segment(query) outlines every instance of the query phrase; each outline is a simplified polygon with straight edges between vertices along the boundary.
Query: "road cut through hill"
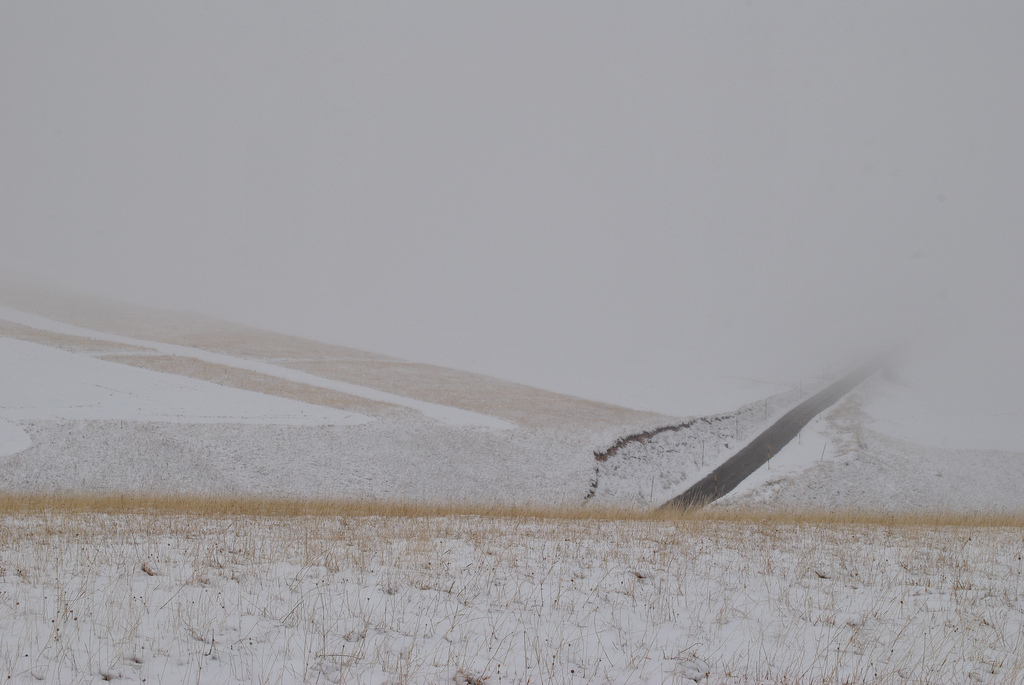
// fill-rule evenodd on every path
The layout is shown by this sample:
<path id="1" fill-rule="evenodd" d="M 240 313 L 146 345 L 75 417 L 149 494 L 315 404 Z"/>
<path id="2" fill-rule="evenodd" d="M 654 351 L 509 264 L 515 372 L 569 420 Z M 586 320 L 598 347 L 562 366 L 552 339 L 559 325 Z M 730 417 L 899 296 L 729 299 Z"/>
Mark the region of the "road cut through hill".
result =
<path id="1" fill-rule="evenodd" d="M 816 416 L 830 407 L 885 365 L 884 358 L 878 357 L 858 367 L 789 411 L 726 461 L 684 492 L 664 503 L 661 507 L 682 508 L 705 505 L 729 493 L 756 470 L 765 464 L 786 445 Z"/>

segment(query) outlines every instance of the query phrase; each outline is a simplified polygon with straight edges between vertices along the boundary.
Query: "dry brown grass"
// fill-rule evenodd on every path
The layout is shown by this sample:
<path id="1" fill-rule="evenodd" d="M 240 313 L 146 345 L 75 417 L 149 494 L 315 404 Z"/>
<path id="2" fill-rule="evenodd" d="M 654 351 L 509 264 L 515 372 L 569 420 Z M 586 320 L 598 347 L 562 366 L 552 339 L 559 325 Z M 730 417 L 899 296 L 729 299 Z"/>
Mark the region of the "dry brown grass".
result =
<path id="1" fill-rule="evenodd" d="M 415 399 L 495 416 L 526 428 L 554 429 L 576 433 L 609 432 L 609 436 L 672 423 L 674 418 L 555 393 L 470 372 L 404 361 L 365 351 L 262 330 L 191 313 L 167 311 L 76 294 L 45 283 L 0 277 L 0 304 L 78 326 L 137 339 L 180 345 L 245 358 L 263 360 L 326 378 L 356 384 Z M 29 330 L 11 336 L 60 347 L 72 339 L 77 346 L 85 339 Z M 291 392 L 287 387 L 270 384 L 266 393 Z M 153 363 L 135 359 L 136 365 Z M 117 352 L 117 348 L 95 350 Z"/>
<path id="2" fill-rule="evenodd" d="M 1022 682 L 1020 522 L 1012 517 L 899 517 L 895 526 L 862 525 L 863 515 L 763 512 L 670 512 L 677 520 L 658 520 L 645 511 L 507 509 L 365 503 L 65 494 L 0 498 L 0 672 L 31 682 L 90 682 L 121 677 L 139 682 L 454 682 L 559 683 L 622 682 L 690 682 L 701 675 L 715 683 L 827 683 Z M 927 528 L 936 524 L 979 527 Z"/>
<path id="3" fill-rule="evenodd" d="M 492 519 L 534 519 L 580 521 L 637 521 L 695 523 L 707 522 L 753 524 L 763 527 L 803 525 L 822 527 L 870 526 L 938 528 L 1024 528 L 1024 513 L 1007 511 L 971 512 L 942 511 L 888 512 L 845 510 L 773 510 L 762 508 L 732 509 L 633 509 L 585 506 L 512 506 L 469 503 L 373 500 L 304 499 L 222 495 L 97 493 L 56 492 L 52 493 L 0 493 L 0 515 L 20 515 L 47 512 L 66 514 L 76 513 L 190 515 L 201 517 L 347 517 L 432 518 L 468 516 Z"/>
<path id="4" fill-rule="evenodd" d="M 639 411 L 544 390 L 479 374 L 425 364 L 383 358 L 356 362 L 334 359 L 283 361 L 280 365 L 321 377 L 356 384 L 423 401 L 460 408 L 502 418 L 525 428 L 570 428 L 575 431 L 599 430 L 611 426 L 660 426 L 675 422 L 672 417 L 656 413 Z"/>
<path id="5" fill-rule="evenodd" d="M 214 496 L 179 494 L 144 494 L 55 492 L 51 493 L 0 493 L 0 515 L 28 515 L 47 512 L 64 514 L 91 513 L 119 515 L 137 514 L 184 515 L 203 517 L 305 517 L 336 518 L 347 517 L 432 518 L 467 516 L 498 519 L 503 518 L 565 519 L 570 520 L 635 520 L 675 518 L 652 514 L 646 511 L 590 507 L 513 507 L 473 503 L 432 503 L 374 500 L 295 499 L 222 495 Z"/>
<path id="6" fill-rule="evenodd" d="M 0 319 L 0 337 L 7 337 L 57 348 L 74 353 L 97 354 L 141 354 L 153 350 L 143 347 L 135 346 L 78 336 L 68 335 L 34 328 L 20 324 Z"/>
<path id="7" fill-rule="evenodd" d="M 192 358 L 157 354 L 148 348 L 43 330 L 11 322 L 0 320 L 0 337 L 8 337 L 51 347 L 74 353 L 99 356 L 108 361 L 215 383 L 221 385 L 377 417 L 412 413 L 410 409 L 362 398 L 328 389 L 291 381 L 251 371 L 208 362 Z"/>
<path id="8" fill-rule="evenodd" d="M 939 528 L 952 527 L 961 528 L 984 527 L 1024 527 L 1024 511 L 963 511 L 943 510 L 921 511 L 881 511 L 850 509 L 822 510 L 808 509 L 779 509 L 757 508 L 720 509 L 712 508 L 690 514 L 714 521 L 778 525 L 851 526 L 885 526 Z"/>
<path id="9" fill-rule="evenodd" d="M 268 375 L 191 358 L 166 355 L 116 356 L 108 360 L 137 367 L 211 382 L 221 385 L 377 417 L 416 414 L 411 410 L 394 405 L 358 397 L 337 391 L 283 379 Z"/>

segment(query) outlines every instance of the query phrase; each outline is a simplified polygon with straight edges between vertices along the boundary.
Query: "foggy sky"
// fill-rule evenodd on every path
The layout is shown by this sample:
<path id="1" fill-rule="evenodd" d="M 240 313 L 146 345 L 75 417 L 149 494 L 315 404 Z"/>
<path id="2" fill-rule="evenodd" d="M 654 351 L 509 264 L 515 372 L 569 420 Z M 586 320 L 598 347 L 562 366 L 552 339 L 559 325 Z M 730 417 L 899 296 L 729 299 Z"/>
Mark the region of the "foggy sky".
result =
<path id="1" fill-rule="evenodd" d="M 958 378 L 1022 378 L 1024 275 L 1024 5 L 989 3 L 579 3 L 509 3 L 31 3 L 0 3 L 0 267 L 43 275 L 98 294 L 212 315 L 403 357 L 459 367 L 632 406 L 672 411 L 685 405 L 688 380 L 728 376 L 791 383 L 926 321 L 959 337 Z"/>

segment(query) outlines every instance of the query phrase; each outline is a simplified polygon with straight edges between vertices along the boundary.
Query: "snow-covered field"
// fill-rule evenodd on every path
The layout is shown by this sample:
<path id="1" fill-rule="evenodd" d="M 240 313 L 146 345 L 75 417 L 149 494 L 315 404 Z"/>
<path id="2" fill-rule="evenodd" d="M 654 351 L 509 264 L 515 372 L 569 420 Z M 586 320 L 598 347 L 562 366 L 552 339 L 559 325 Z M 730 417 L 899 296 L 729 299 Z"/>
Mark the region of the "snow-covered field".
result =
<path id="1" fill-rule="evenodd" d="M 296 497 L 304 496 L 552 504 L 588 503 L 618 506 L 649 506 L 676 495 L 805 394 L 797 388 L 709 417 L 683 420 L 561 398 L 553 409 L 548 395 L 536 403 L 518 387 L 486 386 L 460 408 L 380 389 L 401 389 L 384 372 L 370 377 L 379 387 L 366 387 L 330 376 L 330 367 L 292 357 L 276 358 L 267 349 L 261 358 L 96 330 L 1 306 L 0 317 L 21 339 L 0 336 L 0 420 L 5 421 L 0 446 L 0 474 L 9 491 L 65 490 L 253 494 Z M 637 429 L 686 424 L 644 444 L 630 444 L 605 463 L 594 460 L 594 454 Z M 447 380 L 428 378 L 405 390 L 433 399 L 446 396 L 433 389 Z M 467 407 L 491 408 L 501 415 L 488 415 Z M 347 361 L 345 370 L 369 363 Z M 730 393 L 746 398 L 732 382 Z"/>
<path id="2" fill-rule="evenodd" d="M 724 504 L 770 503 L 774 506 L 882 510 L 1024 511 L 1024 416 L 1020 409 L 1020 386 L 1017 378 L 965 377 L 956 360 L 966 352 L 955 349 L 955 339 L 936 339 L 921 344 L 901 363 L 871 379 L 812 422 L 799 437 L 725 499 Z"/>
<path id="3" fill-rule="evenodd" d="M 66 324 L 0 306 L 0 319 L 54 333 L 140 348 L 153 353 L 185 358 L 247 371 L 411 409 L 426 417 L 448 425 L 460 427 L 481 427 L 502 430 L 514 429 L 514 425 L 495 418 L 469 412 L 454 407 L 439 405 L 352 384 L 312 375 L 281 366 L 158 341 L 134 339 Z M 93 365 L 93 369 L 81 370 L 77 368 L 77 362 L 68 354 L 52 353 L 52 359 L 33 359 L 41 351 L 22 346 L 22 359 L 14 359 L 14 365 L 34 366 L 31 373 L 32 381 L 45 381 L 43 392 L 51 391 L 50 384 L 55 383 L 60 386 L 40 403 L 48 408 L 52 400 L 62 404 L 69 389 L 80 390 L 83 384 L 92 385 L 89 378 L 83 380 L 79 376 L 90 371 L 101 376 L 107 373 L 97 368 L 103 364 Z M 122 403 L 130 406 L 148 400 L 145 391 L 136 391 Z M 334 417 L 326 423 L 340 424 L 366 422 L 366 417 Z M 136 373 L 138 383 L 151 385 L 159 392 L 160 379 Z M 193 393 L 192 402 L 217 404 L 226 400 L 222 397 L 200 398 L 201 392 Z M 114 418 L 109 410 L 124 407 L 107 402 L 97 413 L 104 418 Z M 140 420 L 158 421 L 167 420 L 168 414 L 156 415 L 146 411 Z M 15 392 L 36 393 L 34 382 L 14 388 Z M 272 414 L 258 418 L 264 423 L 287 423 Z M 193 420 L 192 407 L 180 409 L 183 420 Z M 216 420 L 222 423 L 235 423 L 235 417 L 223 416 Z M 42 373 L 43 368 L 51 368 L 50 374 Z M 216 393 L 214 389 L 206 388 L 205 393 Z"/>
<path id="4" fill-rule="evenodd" d="M 120 312 L 122 305 L 69 298 L 65 307 L 64 295 L 27 301 L 64 320 L 0 305 L 0 360 L 0 476 L 9 492 L 64 490 L 270 495 L 290 497 L 393 498 L 442 501 L 649 506 L 674 496 L 805 394 L 803 390 L 729 380 L 708 396 L 709 407 L 742 400 L 748 403 L 712 417 L 684 419 L 619 408 L 444 369 L 421 366 L 199 319 L 184 329 L 175 314 L 149 310 Z M 652 428 L 686 424 L 644 445 L 632 444 L 605 463 L 593 458 L 624 435 Z"/>
<path id="5" fill-rule="evenodd" d="M 968 437 L 986 417 L 975 418 L 962 414 L 946 418 L 942 432 L 968 438 L 962 444 L 976 447 L 942 447 L 924 443 L 921 428 L 935 420 L 933 414 L 906 416 L 907 409 L 920 400 L 920 394 L 881 378 L 874 378 L 811 423 L 801 436 L 722 501 L 723 505 L 769 504 L 786 508 L 798 507 L 881 510 L 1023 511 L 1024 503 L 1024 450 L 985 448 L 986 443 L 995 440 L 1011 446 L 1005 440 L 1014 427 L 1010 421 L 990 416 L 994 432 L 975 442 Z M 893 396 L 905 396 L 907 404 L 893 404 Z M 899 435 L 918 435 L 918 440 L 902 439 Z"/>
<path id="6" fill-rule="evenodd" d="M 747 518 L 661 520 L 469 515 L 268 517 L 139 513 L 78 513 L 58 507 L 0 514 L 0 670 L 17 682 L 125 682 L 500 683 L 841 683 L 1024 682 L 1024 536 L 1016 518 L 1005 527 L 869 524 L 855 519 L 807 521 Z M 6 493 L 162 493 L 369 500 L 645 508 L 679 494 L 818 386 L 808 382 L 714 415 L 684 418 L 637 412 L 476 376 L 254 333 L 189 332 L 148 325 L 151 337 L 97 317 L 94 328 L 0 307 L 0 480 Z M 931 387 L 911 363 L 870 380 L 827 412 L 717 507 L 980 511 L 1022 511 L 1024 423 L 994 404 L 967 406 Z M 649 440 L 617 443 L 619 438 L 669 426 Z"/>
<path id="7" fill-rule="evenodd" d="M 1014 378 L 968 377 L 957 363 L 963 353 L 956 339 L 932 338 L 908 349 L 900 360 L 873 377 L 816 418 L 791 442 L 715 506 L 766 506 L 787 509 L 898 511 L 1024 511 L 1024 415 L 1020 408 L 1020 381 Z M 644 442 L 628 444 L 596 468 L 600 477 L 595 501 L 636 505 L 663 502 L 686 490 L 742 447 L 763 428 L 807 395 L 795 389 L 727 413 L 688 421 L 679 431 L 665 431 Z"/>
<path id="8" fill-rule="evenodd" d="M 1020 528 L 901 526 L 797 522 L 572 520 L 476 516 L 285 518 L 78 514 L 5 514 L 0 521 L 0 670 L 14 682 L 281 683 L 885 683 L 1024 682 L 1024 536 Z"/>
<path id="9" fill-rule="evenodd" d="M 3 360 L 0 396 L 3 415 L 8 421 L 24 422 L 45 420 L 150 422 L 154 423 L 320 425 L 350 426 L 370 422 L 370 418 L 357 414 L 295 401 L 117 364 L 32 343 L 0 337 L 0 356 Z"/>
<path id="10" fill-rule="evenodd" d="M 259 494 L 276 496 L 381 497 L 450 501 L 563 503 L 584 501 L 593 475 L 593 450 L 625 431 L 663 418 L 549 395 L 541 398 L 570 408 L 613 417 L 579 431 L 566 418 L 552 425 L 519 425 L 500 417 L 316 375 L 288 366 L 294 359 L 276 363 L 82 328 L 3 307 L 0 317 L 25 337 L 46 343 L 0 336 L 0 472 L 7 491 L 73 490 Z M 199 378 L 161 372 L 144 367 L 167 359 L 199 364 Z M 508 413 L 528 424 L 532 417 L 515 407 Z M 486 392 L 500 405 L 502 385 Z M 240 377 L 239 387 L 255 383 L 263 392 L 231 386 Z M 529 404 L 509 393 L 509 403 Z"/>
<path id="11" fill-rule="evenodd" d="M 48 315 L 0 305 L 0 475 L 7 491 L 69 490 L 243 494 L 546 504 L 585 503 L 639 508 L 666 501 L 699 480 L 777 417 L 829 379 L 802 380 L 792 389 L 725 382 L 726 394 L 711 392 L 708 407 L 736 401 L 729 411 L 696 417 L 672 417 L 580 400 L 473 374 L 405 362 L 213 321 L 63 294 L 5 291 L 4 297 Z M 955 377 L 956 339 L 936 339 L 826 412 L 721 504 L 818 508 L 1020 510 L 1024 479 L 1024 416 L 1014 413 L 1016 384 L 1001 387 Z M 606 460 L 594 459 L 626 435 L 672 425 L 648 441 L 626 443 Z"/>

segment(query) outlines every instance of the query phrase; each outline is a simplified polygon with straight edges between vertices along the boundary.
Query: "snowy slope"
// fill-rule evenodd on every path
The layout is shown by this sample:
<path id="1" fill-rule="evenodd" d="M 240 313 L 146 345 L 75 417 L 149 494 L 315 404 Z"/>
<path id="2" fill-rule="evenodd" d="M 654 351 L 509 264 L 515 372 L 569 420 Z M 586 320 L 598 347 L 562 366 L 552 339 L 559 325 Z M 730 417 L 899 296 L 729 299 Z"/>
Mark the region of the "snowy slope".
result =
<path id="1" fill-rule="evenodd" d="M 615 423 L 575 430 L 563 417 L 548 428 L 523 429 L 508 421 L 477 412 L 340 381 L 273 362 L 83 328 L 10 309 L 1 310 L 7 333 L 25 338 L 0 337 L 0 457 L 0 477 L 9 491 L 82 490 L 167 492 L 242 493 L 300 497 L 308 496 L 551 503 L 583 502 L 592 475 L 595 447 L 619 435 Z M 547 395 L 540 396 L 540 406 L 581 410 L 584 416 L 631 416 L 630 411 Z M 198 363 L 201 374 L 217 382 L 136 367 L 162 358 Z M 489 406 L 503 407 L 501 390 L 511 386 L 497 383 Z M 520 405 L 528 405 L 529 389 L 512 388 Z M 338 409 L 354 402 L 370 413 Z M 230 387 L 232 383 L 260 388 L 260 392 Z M 380 364 L 374 359 L 344 364 Z M 290 358 L 283 363 L 308 363 Z"/>
<path id="2" fill-rule="evenodd" d="M 1012 414 L 982 411 L 938 398 L 917 388 L 876 376 L 810 424 L 800 436 L 721 501 L 725 505 L 765 503 L 786 507 L 854 508 L 884 510 L 1024 510 L 1024 437 L 1020 420 Z"/>
<path id="3" fill-rule="evenodd" d="M 130 367 L 10 338 L 0 338 L 0 357 L 5 361 L 0 367 L 0 416 L 10 421 L 66 419 L 137 421 L 185 423 L 242 423 L 318 426 L 323 425 L 347 426 L 370 422 L 371 418 L 353 413 L 147 370 Z"/>
<path id="4" fill-rule="evenodd" d="M 0 338 L 0 457 L 0 475 L 7 489 L 33 491 L 55 489 L 249 493 L 281 496 L 384 497 L 452 500 L 561 501 L 568 499 L 582 500 L 593 458 L 584 445 L 534 434 L 451 426 L 414 413 L 374 419 L 354 413 L 128 366 L 8 338 Z"/>
<path id="5" fill-rule="evenodd" d="M 31 439 L 27 433 L 17 425 L 0 419 L 0 457 L 2 457 L 17 453 L 31 446 Z"/>
<path id="6" fill-rule="evenodd" d="M 215 492 L 520 502 L 583 502 L 635 506 L 658 504 L 685 490 L 815 387 L 759 386 L 775 395 L 712 415 L 680 419 L 599 404 L 468 374 L 201 321 L 208 329 L 184 329 L 150 309 L 139 319 L 75 300 L 75 324 L 0 306 L 0 346 L 0 458 L 0 475 L 11 489 L 69 488 Z M 769 502 L 786 506 L 1003 509 L 1020 507 L 1017 493 L 1024 489 L 1024 418 L 1011 412 L 1012 397 L 959 380 L 954 393 L 937 370 L 949 364 L 949 351 L 934 343 L 883 377 L 873 379 L 821 417 L 723 503 Z M 625 435 L 673 425 L 648 441 L 627 443 L 604 462 L 593 458 Z M 732 379 L 737 403 L 751 391 L 751 382 Z M 720 404 L 727 398 L 712 391 L 710 401 Z"/>
<path id="7" fill-rule="evenodd" d="M 933 392 L 931 388 L 900 379 L 887 380 L 878 379 L 864 395 L 861 408 L 865 415 L 865 427 L 892 437 L 922 445 L 945 449 L 960 449 L 1018 451 L 1024 450 L 1024 413 L 1014 410 L 1014 402 L 1004 402 L 999 399 L 977 397 L 970 393 Z"/>
<path id="8" fill-rule="evenodd" d="M 75 326 L 5 307 L 0 307 L 0 319 L 10 321 L 42 330 L 126 345 L 146 347 L 163 354 L 192 358 L 198 360 L 264 374 L 287 380 L 329 389 L 372 400 L 411 408 L 430 418 L 455 426 L 476 426 L 494 429 L 511 429 L 513 425 L 500 419 L 441 405 L 421 401 L 352 384 L 320 377 L 268 363 L 235 357 L 199 349 L 148 340 L 144 341 Z"/>

